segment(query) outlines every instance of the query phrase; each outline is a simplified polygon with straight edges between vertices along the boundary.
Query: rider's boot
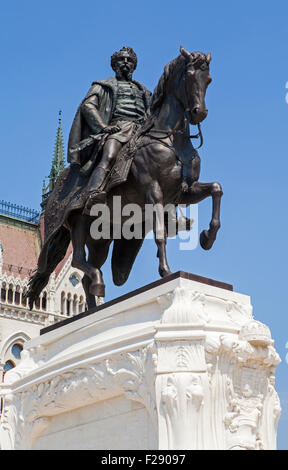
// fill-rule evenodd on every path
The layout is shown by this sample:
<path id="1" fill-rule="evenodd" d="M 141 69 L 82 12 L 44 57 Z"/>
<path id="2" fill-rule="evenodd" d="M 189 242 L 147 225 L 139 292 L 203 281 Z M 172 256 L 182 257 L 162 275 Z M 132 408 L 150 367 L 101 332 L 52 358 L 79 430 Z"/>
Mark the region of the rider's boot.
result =
<path id="1" fill-rule="evenodd" d="M 83 214 L 90 215 L 90 212 L 93 205 L 98 203 L 102 203 L 102 204 L 106 202 L 106 192 L 101 190 L 106 177 L 109 171 L 101 167 L 97 167 L 92 176 L 92 180 L 90 183 L 90 188 L 88 191 L 88 197 L 86 201 L 85 206 L 83 210 Z"/>

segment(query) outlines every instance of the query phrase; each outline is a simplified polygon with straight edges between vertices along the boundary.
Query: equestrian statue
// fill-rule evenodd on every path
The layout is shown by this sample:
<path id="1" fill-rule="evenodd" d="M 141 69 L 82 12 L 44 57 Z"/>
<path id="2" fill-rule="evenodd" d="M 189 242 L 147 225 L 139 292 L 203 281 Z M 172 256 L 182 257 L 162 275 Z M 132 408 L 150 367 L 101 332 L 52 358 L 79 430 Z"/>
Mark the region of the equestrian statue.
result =
<path id="1" fill-rule="evenodd" d="M 209 227 L 200 233 L 200 246 L 207 251 L 212 247 L 220 226 L 221 185 L 217 182 L 199 183 L 200 158 L 191 141 L 192 137 L 199 137 L 202 145 L 203 140 L 200 124 L 206 117 L 208 112 L 205 103 L 206 90 L 212 79 L 209 73 L 211 54 L 188 51 L 181 46 L 180 55 L 165 66 L 164 71 L 152 95 L 143 85 L 132 78 L 138 59 L 132 48 L 125 47 L 111 56 L 111 64 L 116 76 L 100 81 L 94 82 L 78 109 L 71 128 L 68 145 L 68 161 L 70 165 L 59 175 L 54 189 L 48 200 L 44 217 L 45 238 L 39 257 L 37 269 L 30 279 L 27 295 L 31 309 L 58 264 L 65 257 L 70 241 L 73 247 L 72 266 L 81 270 L 84 274 L 82 281 L 88 308 L 96 307 L 96 297 L 105 297 L 105 287 L 101 269 L 107 258 L 110 246 L 113 241 L 112 264 L 113 282 L 119 286 L 126 282 L 148 231 L 153 230 L 159 261 L 159 273 L 162 278 L 171 274 L 166 253 L 169 220 L 174 220 L 178 232 L 177 206 L 196 204 L 211 195 L 212 201 L 212 216 Z M 142 209 L 143 217 L 138 223 L 141 228 L 141 236 L 134 237 L 126 236 L 121 230 L 130 218 L 126 208 L 133 204 Z M 109 214 L 106 224 L 110 236 L 101 236 L 93 230 L 101 212 L 101 208 Z M 145 208 L 148 204 L 153 208 L 153 216 L 149 225 L 145 218 Z M 191 136 L 189 125 L 198 125 L 198 134 Z M 190 229 L 190 220 L 186 219 L 185 229 Z M 114 200 L 120 201 L 116 211 Z"/>

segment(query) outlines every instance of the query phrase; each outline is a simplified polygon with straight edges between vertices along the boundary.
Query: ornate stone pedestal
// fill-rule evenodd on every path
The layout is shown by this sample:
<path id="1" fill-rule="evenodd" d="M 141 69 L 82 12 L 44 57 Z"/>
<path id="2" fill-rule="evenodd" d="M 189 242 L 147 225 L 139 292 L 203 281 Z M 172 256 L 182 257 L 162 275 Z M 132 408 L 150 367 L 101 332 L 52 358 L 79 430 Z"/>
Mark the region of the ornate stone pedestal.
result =
<path id="1" fill-rule="evenodd" d="M 232 291 L 231 286 L 179 272 L 153 284 L 101 306 L 94 312 L 87 312 L 42 330 L 41 336 L 27 343 L 19 365 L 7 373 L 1 389 L 3 404 L 0 439 L 2 449 L 249 449 L 275 449 L 277 424 L 281 409 L 278 397 L 274 387 L 274 367 L 281 361 L 274 348 L 268 327 L 253 319 L 249 297 Z"/>

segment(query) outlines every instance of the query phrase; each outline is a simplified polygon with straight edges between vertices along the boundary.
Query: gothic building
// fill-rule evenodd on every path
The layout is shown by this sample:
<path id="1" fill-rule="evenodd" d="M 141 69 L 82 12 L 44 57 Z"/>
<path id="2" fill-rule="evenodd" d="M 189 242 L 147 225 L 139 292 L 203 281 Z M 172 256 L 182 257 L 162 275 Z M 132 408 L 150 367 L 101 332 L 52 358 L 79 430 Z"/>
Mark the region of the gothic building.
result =
<path id="1" fill-rule="evenodd" d="M 24 343 L 33 337 L 37 336 L 42 328 L 70 316 L 75 315 L 85 310 L 85 295 L 81 283 L 82 273 L 76 269 L 71 267 L 72 249 L 71 244 L 65 257 L 52 274 L 48 283 L 30 312 L 25 296 L 30 275 L 36 267 L 44 235 L 44 213 L 46 204 L 58 176 L 65 167 L 65 161 L 61 123 L 61 112 L 60 112 L 52 165 L 48 180 L 43 182 L 43 188 L 41 208 L 41 213 L 6 201 L 0 201 L 0 341 L 0 380 L 4 380 L 5 372 L 13 367 L 19 362 Z"/>

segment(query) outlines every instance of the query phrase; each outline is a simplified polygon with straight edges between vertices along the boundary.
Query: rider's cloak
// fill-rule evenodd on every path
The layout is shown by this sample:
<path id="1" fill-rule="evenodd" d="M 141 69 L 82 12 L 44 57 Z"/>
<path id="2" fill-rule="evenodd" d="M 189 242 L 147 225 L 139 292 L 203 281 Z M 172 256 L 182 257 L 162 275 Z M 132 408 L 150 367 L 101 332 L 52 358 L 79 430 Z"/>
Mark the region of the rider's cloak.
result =
<path id="1" fill-rule="evenodd" d="M 92 149 L 77 152 L 71 153 L 71 148 L 87 137 L 92 134 L 97 134 L 101 132 L 102 127 L 97 121 L 97 117 L 91 113 L 91 119 L 87 119 L 87 114 L 84 118 L 83 107 L 88 99 L 90 104 L 94 105 L 104 122 L 109 125 L 114 113 L 116 105 L 117 85 L 117 80 L 115 77 L 111 77 L 105 80 L 93 82 L 90 89 L 78 108 L 71 129 L 68 142 L 68 148 L 67 159 L 69 163 L 79 163 L 82 167 L 91 156 L 91 151 L 97 153 L 97 142 Z M 142 84 L 134 80 L 133 81 L 143 93 L 143 100 L 146 112 L 148 110 L 151 98 L 151 92 L 145 88 Z"/>
<path id="2" fill-rule="evenodd" d="M 88 181 L 87 177 L 82 175 L 79 170 L 91 157 L 92 151 L 96 161 L 99 148 L 99 143 L 96 142 L 93 146 L 79 152 L 75 152 L 71 153 L 71 148 L 90 135 L 98 132 L 100 135 L 102 127 L 94 120 L 93 129 L 87 122 L 83 115 L 83 106 L 88 99 L 90 103 L 94 104 L 100 114 L 103 121 L 109 125 L 115 109 L 116 104 L 117 86 L 117 80 L 114 76 L 105 80 L 93 82 L 91 87 L 83 100 L 80 104 L 74 118 L 69 136 L 68 144 L 67 159 L 70 164 L 59 176 L 57 180 L 53 191 L 48 200 L 44 216 L 44 241 L 38 262 L 38 272 L 43 272 L 47 271 L 48 254 L 52 245 L 65 239 L 61 251 L 65 251 L 65 246 L 70 240 L 65 226 L 65 222 L 72 211 L 80 209 L 84 206 L 87 198 L 86 188 Z M 133 82 L 143 91 L 143 99 L 146 110 L 149 108 L 151 97 L 151 92 L 145 88 L 142 84 L 133 80 Z"/>

